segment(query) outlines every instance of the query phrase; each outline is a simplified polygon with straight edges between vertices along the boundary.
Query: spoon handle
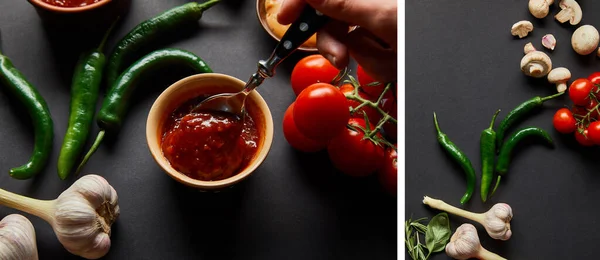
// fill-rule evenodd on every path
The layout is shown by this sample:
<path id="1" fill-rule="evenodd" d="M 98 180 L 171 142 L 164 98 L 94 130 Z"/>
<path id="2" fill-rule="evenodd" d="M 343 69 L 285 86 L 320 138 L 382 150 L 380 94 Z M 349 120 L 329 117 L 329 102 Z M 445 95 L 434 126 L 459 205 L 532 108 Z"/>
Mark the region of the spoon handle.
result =
<path id="1" fill-rule="evenodd" d="M 267 76 L 272 77 L 274 74 L 275 69 L 279 63 L 291 54 L 327 23 L 331 19 L 323 14 L 317 11 L 309 5 L 306 5 L 299 17 L 294 23 L 293 22 L 277 45 L 270 58 L 266 61 L 259 62 L 260 66 L 262 66 L 263 72 L 267 72 Z"/>

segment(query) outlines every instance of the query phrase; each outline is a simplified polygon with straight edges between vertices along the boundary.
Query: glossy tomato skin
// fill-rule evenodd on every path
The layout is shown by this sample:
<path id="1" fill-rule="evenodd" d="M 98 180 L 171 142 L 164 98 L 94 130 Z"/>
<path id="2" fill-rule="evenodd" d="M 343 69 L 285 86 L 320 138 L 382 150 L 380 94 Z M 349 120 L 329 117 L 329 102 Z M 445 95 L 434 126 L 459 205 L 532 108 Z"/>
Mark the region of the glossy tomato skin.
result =
<path id="1" fill-rule="evenodd" d="M 381 118 L 381 114 L 375 108 L 365 105 L 357 111 L 350 115 L 351 118 L 359 118 L 364 119 L 364 114 L 366 114 L 368 118 L 370 123 L 377 124 Z M 344 84 L 340 87 L 340 91 L 346 96 L 352 95 L 354 91 L 354 86 L 350 84 Z M 366 99 L 372 101 L 377 101 L 373 97 L 359 90 L 358 94 L 361 98 Z M 349 107 L 354 108 L 360 105 L 361 103 L 357 101 L 348 99 Z"/>
<path id="2" fill-rule="evenodd" d="M 588 139 L 590 139 L 594 144 L 599 145 L 600 145 L 600 121 L 596 121 L 591 123 L 590 123 L 587 129 L 588 133 L 587 134 Z"/>
<path id="3" fill-rule="evenodd" d="M 358 65 L 356 74 L 358 82 L 359 82 L 362 89 L 368 94 L 376 98 L 380 96 L 380 95 L 383 91 L 385 87 L 386 86 L 382 83 L 372 86 L 367 86 L 367 85 L 376 81 L 366 73 L 362 67 L 362 66 Z"/>
<path id="4" fill-rule="evenodd" d="M 396 144 L 394 148 L 388 147 L 385 152 L 384 159 L 382 167 L 378 170 L 378 178 L 381 184 L 385 191 L 392 195 L 397 196 L 397 177 L 398 173 L 397 164 L 397 154 L 396 149 Z"/>
<path id="5" fill-rule="evenodd" d="M 346 98 L 338 88 L 326 83 L 317 83 L 308 87 L 300 93 L 295 102 L 293 113 L 294 121 L 299 131 L 305 136 L 311 139 L 321 141 L 326 141 L 337 135 L 345 129 L 349 118 L 349 106 Z"/>
<path id="6" fill-rule="evenodd" d="M 592 89 L 592 93 L 593 93 L 597 96 L 595 97 L 600 97 L 600 90 L 599 92 L 598 87 L 600 84 L 600 72 L 595 72 L 588 76 L 588 80 L 594 85 Z"/>
<path id="7" fill-rule="evenodd" d="M 586 106 L 586 111 L 590 111 L 589 112 L 585 112 L 587 113 L 582 115 L 586 116 L 585 115 L 588 113 L 590 114 L 590 118 L 597 119 L 600 117 L 600 113 L 598 111 L 599 109 L 597 108 L 598 104 L 599 103 L 595 100 L 591 99 Z"/>
<path id="8" fill-rule="evenodd" d="M 291 84 L 296 97 L 307 87 L 315 83 L 330 83 L 336 77 L 339 72 L 339 70 L 332 65 L 326 58 L 319 54 L 315 54 L 304 57 L 296 64 L 291 75 Z"/>
<path id="9" fill-rule="evenodd" d="M 594 144 L 594 142 L 589 138 L 589 134 L 588 129 L 586 129 L 582 131 L 584 132 L 582 133 L 578 132 L 580 131 L 575 131 L 575 138 L 578 143 L 583 146 L 593 146 Z"/>
<path id="10" fill-rule="evenodd" d="M 588 103 L 590 99 L 589 96 L 591 92 L 593 85 L 589 80 L 584 78 L 580 78 L 572 82 L 568 90 L 570 99 L 575 105 L 584 106 Z"/>
<path id="11" fill-rule="evenodd" d="M 364 132 L 357 128 L 357 132 L 347 127 L 344 131 L 330 141 L 327 150 L 332 164 L 340 171 L 350 176 L 359 177 L 369 176 L 379 170 L 383 163 L 384 159 L 384 149 L 382 144 L 377 145 L 367 139 L 363 140 Z M 351 118 L 348 122 L 349 125 L 354 126 L 366 127 L 365 121 L 357 118 Z"/>
<path id="12" fill-rule="evenodd" d="M 390 96 L 392 97 L 387 97 L 383 98 L 379 105 L 383 111 L 384 111 L 389 114 L 389 115 L 395 119 L 397 119 L 397 108 L 398 110 L 396 99 L 394 96 Z M 389 140 L 394 141 L 398 140 L 397 139 L 397 124 L 394 123 L 390 121 L 389 121 L 384 124 L 383 128 L 386 136 Z"/>
<path id="13" fill-rule="evenodd" d="M 297 150 L 304 152 L 310 153 L 320 151 L 326 148 L 328 142 L 321 141 L 321 142 L 308 138 L 301 133 L 297 128 L 294 121 L 293 112 L 294 107 L 295 103 L 292 103 L 287 109 L 284 115 L 283 120 L 283 133 L 286 140 L 291 146 Z"/>
<path id="14" fill-rule="evenodd" d="M 559 132 L 563 134 L 573 133 L 576 129 L 576 121 L 572 113 L 569 109 L 565 108 L 560 108 L 555 114 L 553 118 L 553 124 L 555 129 Z"/>

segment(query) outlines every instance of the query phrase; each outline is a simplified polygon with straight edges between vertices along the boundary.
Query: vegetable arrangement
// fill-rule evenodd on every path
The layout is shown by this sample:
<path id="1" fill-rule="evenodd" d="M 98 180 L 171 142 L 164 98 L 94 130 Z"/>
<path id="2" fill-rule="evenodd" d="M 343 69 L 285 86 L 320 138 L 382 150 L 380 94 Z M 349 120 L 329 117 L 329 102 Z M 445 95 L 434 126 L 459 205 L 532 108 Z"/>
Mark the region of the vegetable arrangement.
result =
<path id="1" fill-rule="evenodd" d="M 292 147 L 302 152 L 313 153 L 326 149 L 332 165 L 344 174 L 355 177 L 365 177 L 377 173 L 378 179 L 385 190 L 394 195 L 396 194 L 397 178 L 397 148 L 393 143 L 396 137 L 396 99 L 392 83 L 384 84 L 375 81 L 366 74 L 358 64 L 356 79 L 348 75 L 347 80 L 339 82 L 346 72 L 337 70 L 323 56 L 315 54 L 305 57 L 295 65 L 291 78 L 292 89 L 297 95 L 296 100 L 287 108 L 282 122 L 284 137 Z"/>

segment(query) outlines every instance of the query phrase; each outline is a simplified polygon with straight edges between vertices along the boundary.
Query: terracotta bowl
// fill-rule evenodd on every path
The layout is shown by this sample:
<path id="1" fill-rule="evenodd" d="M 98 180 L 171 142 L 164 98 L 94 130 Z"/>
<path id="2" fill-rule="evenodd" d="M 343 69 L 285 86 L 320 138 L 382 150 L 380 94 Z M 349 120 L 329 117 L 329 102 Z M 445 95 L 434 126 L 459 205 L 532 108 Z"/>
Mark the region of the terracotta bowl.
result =
<path id="1" fill-rule="evenodd" d="M 245 82 L 231 76 L 215 73 L 206 73 L 190 76 L 180 80 L 169 87 L 156 99 L 148 115 L 146 129 L 147 144 L 154 159 L 168 175 L 177 181 L 188 186 L 207 191 L 219 190 L 237 183 L 248 177 L 266 158 L 270 150 L 273 138 L 273 122 L 271 112 L 265 101 L 258 92 L 254 91 L 249 95 L 246 101 L 247 109 L 255 122 L 260 136 L 256 153 L 248 165 L 237 174 L 226 179 L 215 181 L 203 181 L 192 178 L 174 169 L 165 157 L 161 148 L 161 144 L 164 123 L 173 111 L 187 101 L 204 94 L 230 93 L 240 91 L 245 86 Z"/>
<path id="2" fill-rule="evenodd" d="M 81 7 L 60 7 L 52 5 L 41 0 L 28 0 L 35 8 L 44 23 L 53 27 L 60 27 L 66 30 L 77 29 L 95 28 L 99 26 L 106 26 L 111 24 L 119 16 L 123 16 L 129 9 L 131 0 L 102 0 L 96 3 Z"/>
<path id="3" fill-rule="evenodd" d="M 256 3 L 256 8 L 258 19 L 264 29 L 271 37 L 279 42 L 281 40 L 272 30 L 267 23 L 265 1 L 267 0 L 257 0 Z M 317 46 L 311 46 L 301 45 L 298 49 L 298 50 L 310 52 L 316 52 L 318 51 L 316 47 Z"/>

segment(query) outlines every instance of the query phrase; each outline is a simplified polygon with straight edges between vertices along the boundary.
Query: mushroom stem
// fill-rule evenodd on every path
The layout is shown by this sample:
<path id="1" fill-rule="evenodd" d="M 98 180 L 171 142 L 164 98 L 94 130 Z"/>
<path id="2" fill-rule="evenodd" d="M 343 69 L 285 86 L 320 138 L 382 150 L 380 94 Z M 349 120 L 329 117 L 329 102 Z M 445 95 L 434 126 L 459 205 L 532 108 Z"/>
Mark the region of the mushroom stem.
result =
<path id="1" fill-rule="evenodd" d="M 480 247 L 477 257 L 478 259 L 491 260 L 505 260 L 507 259 L 500 256 L 499 255 L 489 251 L 483 247 Z"/>
<path id="2" fill-rule="evenodd" d="M 532 75 L 538 75 L 538 74 L 543 72 L 544 70 L 544 66 L 541 65 L 536 63 L 532 63 L 529 69 L 529 73 Z"/>
<path id="3" fill-rule="evenodd" d="M 559 85 L 558 83 L 556 88 L 558 92 L 565 92 L 567 88 L 567 84 L 565 83 L 560 83 Z"/>
<path id="4" fill-rule="evenodd" d="M 485 217 L 483 213 L 474 213 L 467 211 L 461 209 L 450 205 L 441 200 L 431 198 L 427 196 L 424 196 L 423 203 L 433 208 L 453 214 L 470 220 L 475 221 L 485 226 Z"/>

